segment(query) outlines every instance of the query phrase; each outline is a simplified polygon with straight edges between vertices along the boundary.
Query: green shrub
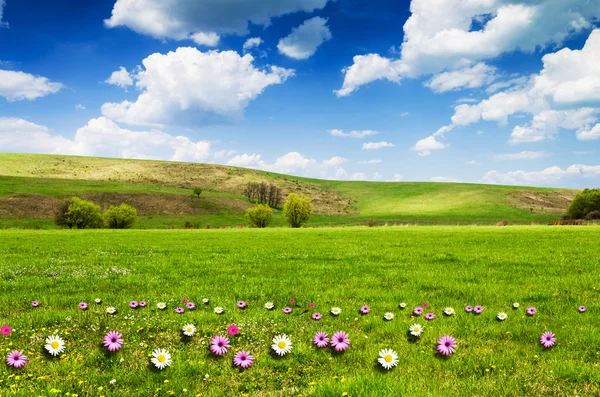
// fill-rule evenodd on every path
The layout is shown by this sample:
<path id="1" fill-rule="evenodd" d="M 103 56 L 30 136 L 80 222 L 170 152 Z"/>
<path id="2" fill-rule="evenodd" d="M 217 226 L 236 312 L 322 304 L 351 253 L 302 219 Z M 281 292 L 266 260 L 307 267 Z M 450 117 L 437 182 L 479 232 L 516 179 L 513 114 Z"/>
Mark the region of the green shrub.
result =
<path id="1" fill-rule="evenodd" d="M 600 220 L 600 211 L 596 210 L 590 212 L 585 216 L 585 220 L 591 220 L 589 221 L 596 220 Z"/>
<path id="2" fill-rule="evenodd" d="M 104 214 L 104 219 L 107 227 L 113 229 L 128 229 L 132 227 L 135 222 L 137 218 L 137 210 L 131 206 L 124 203 L 119 206 L 110 206 L 108 210 Z"/>
<path id="3" fill-rule="evenodd" d="M 259 204 L 254 207 L 250 208 L 246 211 L 246 215 L 249 219 L 251 224 L 256 227 L 261 228 L 265 228 L 270 224 L 272 216 L 272 209 L 268 205 L 264 204 Z"/>
<path id="4" fill-rule="evenodd" d="M 83 200 L 77 197 L 73 197 L 72 199 L 62 204 L 55 218 L 56 225 L 78 229 L 93 228 L 103 228 L 103 218 L 99 206 L 94 204 L 94 203 Z"/>
<path id="5" fill-rule="evenodd" d="M 288 222 L 292 228 L 299 228 L 310 219 L 314 209 L 308 196 L 303 195 L 299 197 L 296 193 L 290 193 L 284 205 L 283 215 L 287 218 Z"/>
<path id="6" fill-rule="evenodd" d="M 193 194 L 195 195 L 199 198 L 202 192 L 203 192 L 202 188 L 199 187 L 195 187 L 193 190 Z"/>
<path id="7" fill-rule="evenodd" d="M 571 203 L 568 212 L 568 216 L 573 219 L 582 219 L 589 213 L 593 211 L 600 211 L 600 189 L 585 189 L 583 192 L 579 193 Z"/>

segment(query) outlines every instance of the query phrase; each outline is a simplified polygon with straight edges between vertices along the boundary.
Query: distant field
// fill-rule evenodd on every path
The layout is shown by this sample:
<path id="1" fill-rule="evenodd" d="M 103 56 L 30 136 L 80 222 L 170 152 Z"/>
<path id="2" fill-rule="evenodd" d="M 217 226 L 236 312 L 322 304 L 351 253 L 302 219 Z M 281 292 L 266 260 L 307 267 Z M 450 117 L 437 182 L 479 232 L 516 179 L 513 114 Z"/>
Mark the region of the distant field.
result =
<path id="1" fill-rule="evenodd" d="M 514 224 L 547 223 L 560 218 L 577 192 L 572 190 L 454 183 L 325 181 L 290 176 L 249 169 L 203 164 L 44 155 L 28 155 L 0 153 L 0 228 L 53 228 L 53 215 L 58 204 L 65 198 L 77 195 L 97 203 L 105 208 L 112 204 L 129 203 L 138 209 L 140 216 L 136 228 L 182 228 L 186 221 L 202 227 L 235 227 L 248 225 L 243 212 L 252 205 L 243 195 L 243 189 L 249 181 L 262 181 L 278 184 L 285 194 L 295 192 L 309 195 L 315 206 L 315 215 L 308 226 L 365 225 L 371 218 L 382 224 L 494 224 L 502 219 Z M 205 190 L 200 199 L 193 197 L 190 189 L 195 186 L 202 186 Z M 279 210 L 274 217 L 273 226 L 284 226 L 285 222 Z"/>
<path id="2" fill-rule="evenodd" d="M 503 396 L 596 395 L 600 394 L 599 349 L 600 227 L 434 227 L 418 227 L 176 231 L 0 231 L 0 323 L 13 326 L 13 334 L 0 338 L 0 351 L 22 349 L 31 359 L 20 372 L 0 364 L 0 395 L 35 396 L 65 395 L 94 396 L 330 396 L 474 396 Z M 248 349 L 257 357 L 254 366 L 244 372 L 231 367 L 232 352 L 220 359 L 209 354 L 206 342 L 234 322 L 240 327 L 240 335 L 234 338 L 233 349 Z M 343 355 L 313 348 L 310 337 L 318 331 L 348 331 L 352 343 Z M 50 359 L 42 353 L 43 339 L 54 332 L 66 339 L 66 353 L 61 359 Z M 435 339 L 445 333 L 457 337 L 459 347 L 455 355 L 446 360 L 434 355 Z M 107 329 L 123 332 L 126 347 L 114 355 L 107 355 L 99 344 Z M 292 354 L 283 358 L 274 357 L 268 345 L 276 333 L 288 333 L 294 342 Z M 148 354 L 157 347 L 169 349 L 174 359 L 171 367 L 159 373 L 150 367 Z M 375 363 L 381 348 L 392 348 L 399 353 L 399 366 L 386 373 Z M 198 303 L 206 296 L 211 303 L 179 316 L 172 311 L 184 297 Z M 437 318 L 431 322 L 410 315 L 411 309 L 425 302 Z M 559 343 L 552 349 L 544 350 L 537 341 L 544 331 L 554 331 Z M 410 342 L 406 331 L 416 321 L 427 327 L 419 342 Z M 189 321 L 199 329 L 189 343 L 182 343 L 178 331 Z M 480 304 L 486 308 L 480 316 L 464 313 L 464 306 Z M 130 300 L 147 300 L 147 309 L 128 309 Z M 449 305 L 457 310 L 455 317 L 445 317 L 441 311 Z M 388 310 L 396 314 L 395 320 L 386 323 L 381 316 Z M 327 314 L 333 305 L 343 309 L 339 318 Z M 320 322 L 309 319 L 314 310 L 325 314 Z M 249 307 L 243 311 L 234 307 L 238 300 L 246 300 Z M 371 314 L 359 316 L 359 306 L 370 305 Z M 115 317 L 104 313 L 109 304 L 119 309 Z M 539 310 L 533 318 L 523 313 L 530 305 Z M 76 308 L 81 300 L 92 304 L 87 312 Z M 154 307 L 162 300 L 170 305 L 164 313 Z M 495 319 L 499 310 L 509 313 L 506 322 Z M 272 300 L 277 309 L 267 312 L 262 304 Z M 221 317 L 211 311 L 218 304 L 226 309 Z M 294 312 L 285 316 L 280 309 L 289 304 Z M 577 311 L 578 305 L 588 306 L 585 314 Z M 41 304 L 34 310 L 29 303 L 35 299 Z M 398 307 L 400 301 L 409 304 L 403 312 Z M 518 310 L 512 310 L 513 301 L 522 304 Z M 101 306 L 92 302 L 101 297 Z"/>

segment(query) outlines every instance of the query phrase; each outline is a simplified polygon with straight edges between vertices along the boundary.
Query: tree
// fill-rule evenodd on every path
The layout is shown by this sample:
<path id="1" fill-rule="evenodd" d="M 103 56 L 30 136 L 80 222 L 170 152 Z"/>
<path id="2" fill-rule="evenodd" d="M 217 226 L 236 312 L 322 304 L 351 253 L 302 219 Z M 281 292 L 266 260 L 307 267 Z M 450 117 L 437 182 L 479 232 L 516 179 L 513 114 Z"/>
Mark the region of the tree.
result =
<path id="1" fill-rule="evenodd" d="M 600 189 L 586 189 L 577 195 L 571 203 L 568 212 L 568 216 L 573 219 L 582 219 L 589 213 L 593 211 L 600 211 Z"/>
<path id="2" fill-rule="evenodd" d="M 110 206 L 108 210 L 104 214 L 104 219 L 107 227 L 113 229 L 128 229 L 132 227 L 135 222 L 137 218 L 137 210 L 133 207 L 124 203 L 119 206 Z"/>
<path id="3" fill-rule="evenodd" d="M 193 193 L 195 196 L 196 194 L 199 199 L 200 197 L 200 196 L 203 190 L 199 187 L 195 187 L 194 189 L 193 187 Z"/>
<path id="4" fill-rule="evenodd" d="M 249 182 L 246 186 L 243 194 L 247 196 L 249 201 L 253 201 L 256 203 L 264 204 L 268 204 L 271 208 L 278 207 L 281 201 L 281 189 L 274 184 L 268 184 L 264 182 Z"/>
<path id="5" fill-rule="evenodd" d="M 67 201 L 60 207 L 55 219 L 57 225 L 80 229 L 91 228 L 101 228 L 103 225 L 103 218 L 99 206 L 94 204 L 94 203 L 83 200 L 77 197 L 73 197 L 71 200 Z"/>
<path id="6" fill-rule="evenodd" d="M 299 228 L 310 219 L 314 209 L 308 196 L 303 195 L 299 197 L 296 193 L 290 193 L 284 205 L 283 215 L 287 218 L 288 222 L 292 228 Z"/>
<path id="7" fill-rule="evenodd" d="M 272 216 L 272 209 L 268 205 L 264 204 L 259 204 L 254 207 L 250 208 L 246 211 L 246 215 L 249 219 L 251 224 L 256 227 L 261 228 L 265 228 L 270 224 Z"/>

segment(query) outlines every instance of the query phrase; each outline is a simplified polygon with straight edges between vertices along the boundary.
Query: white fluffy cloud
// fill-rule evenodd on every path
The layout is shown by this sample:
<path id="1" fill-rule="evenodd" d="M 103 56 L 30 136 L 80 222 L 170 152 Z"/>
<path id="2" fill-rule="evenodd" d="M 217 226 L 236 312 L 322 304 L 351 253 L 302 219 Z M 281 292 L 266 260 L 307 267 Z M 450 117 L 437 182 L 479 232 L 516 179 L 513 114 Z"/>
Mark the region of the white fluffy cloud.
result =
<path id="1" fill-rule="evenodd" d="M 425 85 L 437 93 L 468 88 L 478 88 L 489 84 L 498 78 L 496 68 L 492 67 L 480 62 L 471 67 L 467 66 L 456 70 L 448 71 L 435 75 L 430 81 Z"/>
<path id="2" fill-rule="evenodd" d="M 494 184 L 521 185 L 555 185 L 567 178 L 588 178 L 600 176 L 600 165 L 592 166 L 579 164 L 575 164 L 565 169 L 555 166 L 547 168 L 541 171 L 528 171 L 520 170 L 503 173 L 496 171 L 490 171 L 483 177 L 483 182 Z"/>
<path id="3" fill-rule="evenodd" d="M 243 49 L 245 52 L 257 47 L 259 47 L 263 42 L 263 40 L 259 37 L 254 37 L 246 40 L 243 45 Z"/>
<path id="4" fill-rule="evenodd" d="M 238 155 L 230 159 L 227 164 L 229 165 L 241 167 L 255 167 L 261 163 L 261 155 L 255 154 L 241 154 L 243 155 Z"/>
<path id="5" fill-rule="evenodd" d="M 5 4 L 4 0 L 0 0 L 0 28 L 8 25 L 6 23 L 2 21 L 3 13 L 3 9 Z"/>
<path id="6" fill-rule="evenodd" d="M 340 166 L 348 161 L 346 158 L 336 156 L 328 160 L 323 160 L 323 165 L 326 167 L 331 167 L 335 168 L 340 167 Z"/>
<path id="7" fill-rule="evenodd" d="M 159 39 L 169 38 L 177 40 L 194 39 L 198 44 L 215 46 L 219 34 L 248 34 L 248 23 L 266 26 L 270 24 L 272 18 L 299 11 L 311 12 L 317 9 L 322 9 L 329 0 L 230 0 L 226 2 L 219 0 L 117 0 L 113 8 L 111 17 L 104 21 L 107 27 L 112 28 L 119 26 L 126 26 L 139 33 L 146 34 Z"/>
<path id="8" fill-rule="evenodd" d="M 329 132 L 332 136 L 343 137 L 347 137 L 359 139 L 369 136 L 377 134 L 377 132 L 372 130 L 368 130 L 344 132 L 343 130 L 335 129 L 331 129 L 333 130 L 329 130 Z"/>
<path id="9" fill-rule="evenodd" d="M 438 140 L 436 135 L 433 135 L 426 138 L 420 140 L 410 149 L 417 152 L 421 156 L 426 156 L 431 155 L 432 151 L 444 149 L 448 146 Z"/>
<path id="10" fill-rule="evenodd" d="M 167 54 L 154 53 L 142 61 L 143 67 L 133 75 L 136 87 L 141 93 L 135 102 L 105 103 L 102 107 L 102 114 L 112 120 L 133 125 L 142 125 L 159 126 L 179 121 L 183 118 L 193 118 L 196 122 L 218 121 L 224 118 L 240 117 L 249 102 L 257 97 L 268 86 L 282 83 L 288 78 L 294 75 L 294 71 L 274 66 L 264 70 L 256 68 L 253 64 L 254 59 L 249 53 L 242 56 L 233 51 L 216 51 L 202 52 L 192 47 L 182 47 Z"/>
<path id="11" fill-rule="evenodd" d="M 82 104 L 76 104 L 75 107 L 76 110 L 84 110 L 87 108 Z"/>
<path id="12" fill-rule="evenodd" d="M 111 75 L 105 82 L 109 84 L 118 86 L 122 88 L 125 88 L 134 84 L 133 79 L 129 72 L 127 71 L 125 67 L 121 66 L 118 70 L 113 72 Z"/>
<path id="13" fill-rule="evenodd" d="M 4 97 L 10 102 L 22 100 L 33 100 L 51 94 L 58 92 L 63 86 L 60 82 L 51 82 L 48 78 L 34 75 L 19 71 L 0 70 L 0 96 Z"/>
<path id="14" fill-rule="evenodd" d="M 577 134 L 577 139 L 581 141 L 595 140 L 600 139 L 600 123 L 593 126 L 595 127 L 589 128 L 584 128 L 578 131 Z"/>
<path id="15" fill-rule="evenodd" d="M 378 150 L 382 148 L 386 148 L 395 147 L 395 144 L 384 141 L 380 141 L 382 142 L 373 142 L 363 143 L 362 148 L 364 150 Z"/>
<path id="16" fill-rule="evenodd" d="M 286 37 L 280 40 L 277 47 L 280 53 L 292 58 L 300 60 L 306 59 L 313 55 L 321 44 L 331 39 L 332 35 L 327 25 L 327 19 L 319 17 L 315 17 L 305 21 L 299 26 L 293 29 L 291 33 Z"/>
<path id="17" fill-rule="evenodd" d="M 195 142 L 184 136 L 173 136 L 157 130 L 147 131 L 133 131 L 121 128 L 113 122 L 103 117 L 89 120 L 87 125 L 78 129 L 72 140 L 55 134 L 46 127 L 16 118 L 0 118 L 0 147 L 7 151 L 80 155 L 148 159 L 163 159 L 179 161 L 203 161 L 209 156 L 211 144 L 207 141 L 201 141 Z"/>
<path id="18" fill-rule="evenodd" d="M 600 0 L 581 1 L 577 0 L 538 0 L 533 2 L 524 0 L 437 0 L 434 5 L 428 0 L 412 0 L 411 5 L 411 15 L 404 25 L 404 40 L 399 59 L 384 58 L 376 54 L 371 54 L 366 56 L 378 60 L 370 65 L 363 58 L 354 57 L 354 65 L 344 70 L 345 79 L 342 89 L 338 91 L 338 95 L 347 95 L 362 85 L 375 80 L 386 79 L 396 82 L 405 77 L 415 77 L 460 68 L 465 62 L 472 63 L 482 60 L 494 58 L 502 54 L 517 50 L 530 51 L 553 44 L 560 44 L 571 33 L 581 31 L 591 26 L 590 20 L 597 16 Z M 360 80 L 355 77 L 357 69 L 360 69 Z"/>
<path id="19" fill-rule="evenodd" d="M 550 154 L 543 151 L 522 151 L 517 153 L 513 153 L 499 154 L 494 156 L 495 159 L 500 160 L 532 160 L 544 158 L 552 156 Z"/>

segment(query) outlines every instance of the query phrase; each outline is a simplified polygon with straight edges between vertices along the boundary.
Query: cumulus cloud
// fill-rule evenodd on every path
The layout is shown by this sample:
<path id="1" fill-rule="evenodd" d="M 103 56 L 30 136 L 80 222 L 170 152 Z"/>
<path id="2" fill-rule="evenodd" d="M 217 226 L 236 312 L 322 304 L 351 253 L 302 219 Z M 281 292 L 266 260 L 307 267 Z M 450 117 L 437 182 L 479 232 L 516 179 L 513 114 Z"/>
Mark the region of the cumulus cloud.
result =
<path id="1" fill-rule="evenodd" d="M 299 26 L 293 29 L 291 33 L 286 37 L 280 40 L 277 47 L 280 53 L 292 58 L 300 60 L 306 59 L 313 55 L 321 44 L 331 39 L 332 35 L 327 25 L 327 19 L 319 17 L 315 17 L 305 21 Z"/>
<path id="2" fill-rule="evenodd" d="M 357 181 L 364 181 L 368 180 L 368 178 L 366 174 L 362 172 L 352 173 L 351 179 Z"/>
<path id="3" fill-rule="evenodd" d="M 589 165 L 576 164 L 564 169 L 557 166 L 550 167 L 540 171 L 528 171 L 520 170 L 503 173 L 494 170 L 486 173 L 482 182 L 494 184 L 519 185 L 533 185 L 537 186 L 542 185 L 553 186 L 569 178 L 590 178 L 600 176 L 600 165 L 591 166 Z"/>
<path id="4" fill-rule="evenodd" d="M 59 82 L 51 82 L 47 77 L 36 76 L 20 71 L 0 70 L 0 96 L 4 97 L 10 102 L 22 100 L 32 100 L 58 92 L 64 86 Z"/>
<path id="5" fill-rule="evenodd" d="M 471 67 L 466 67 L 437 74 L 429 81 L 425 85 L 438 93 L 469 88 L 478 88 L 489 84 L 498 78 L 497 72 L 495 67 L 488 66 L 484 63 L 478 63 Z"/>
<path id="6" fill-rule="evenodd" d="M 343 137 L 347 137 L 359 139 L 369 136 L 377 134 L 377 132 L 376 131 L 368 130 L 345 132 L 343 130 L 335 129 L 331 129 L 333 130 L 329 130 L 329 132 L 332 136 Z"/>
<path id="7" fill-rule="evenodd" d="M 310 12 L 323 8 L 329 0 L 237 0 L 226 2 L 219 0 L 116 0 L 110 18 L 104 21 L 106 27 L 113 28 L 119 26 L 126 26 L 139 33 L 148 35 L 160 39 L 167 39 L 182 40 L 191 39 L 202 45 L 214 46 L 218 40 L 218 35 L 225 34 L 235 34 L 244 35 L 248 33 L 248 23 L 265 26 L 269 25 L 272 18 L 299 11 Z"/>
<path id="8" fill-rule="evenodd" d="M 121 66 L 118 70 L 113 72 L 111 75 L 105 82 L 109 84 L 118 86 L 122 88 L 125 88 L 134 84 L 133 79 L 129 72 L 127 71 L 125 67 Z"/>
<path id="9" fill-rule="evenodd" d="M 498 154 L 494 156 L 494 159 L 501 160 L 532 160 L 550 157 L 552 155 L 543 151 L 520 151 L 522 152 L 514 153 Z"/>
<path id="10" fill-rule="evenodd" d="M 333 168 L 340 167 L 340 166 L 348 161 L 346 158 L 338 157 L 340 156 L 336 156 L 332 158 L 327 160 L 323 160 L 323 165 L 326 167 L 335 167 Z"/>
<path id="11" fill-rule="evenodd" d="M 75 107 L 76 110 L 84 110 L 87 108 L 82 104 L 76 104 Z"/>
<path id="12" fill-rule="evenodd" d="M 261 155 L 255 154 L 241 154 L 243 155 L 238 155 L 230 159 L 227 164 L 229 165 L 243 167 L 254 167 L 261 163 Z"/>
<path id="13" fill-rule="evenodd" d="M 365 55 L 358 55 L 353 58 L 353 65 L 342 70 L 345 76 L 343 85 L 340 89 L 333 92 L 339 97 L 347 96 L 358 89 L 361 86 L 369 83 L 375 80 L 386 79 L 394 83 L 399 83 L 401 79 L 401 75 L 407 71 L 407 67 L 398 61 L 393 61 L 378 54 L 369 54 Z"/>
<path id="14" fill-rule="evenodd" d="M 259 47 L 263 42 L 263 40 L 259 37 L 255 37 L 247 39 L 244 43 L 243 48 L 244 52 L 250 51 L 251 49 Z"/>
<path id="15" fill-rule="evenodd" d="M 184 136 L 173 136 L 157 130 L 145 131 L 133 131 L 121 128 L 111 120 L 101 117 L 96 119 L 91 119 L 85 126 L 78 129 L 72 140 L 52 133 L 47 127 L 39 125 L 17 118 L 0 118 L 0 147 L 7 151 L 97 156 L 148 159 L 163 159 L 179 161 L 204 161 L 210 154 L 211 143 L 207 141 L 201 141 L 195 142 Z"/>
<path id="16" fill-rule="evenodd" d="M 166 54 L 155 53 L 143 60 L 143 66 L 132 76 L 136 86 L 141 92 L 136 101 L 132 102 L 126 100 L 120 103 L 105 103 L 102 107 L 102 114 L 112 120 L 133 125 L 160 126 L 177 122 L 191 117 L 199 123 L 241 117 L 246 106 L 269 86 L 282 83 L 294 74 L 293 70 L 272 66 L 266 69 L 258 69 L 253 64 L 254 59 L 250 54 L 240 55 L 233 51 L 214 51 L 202 52 L 195 48 L 183 47 Z"/>
<path id="17" fill-rule="evenodd" d="M 373 142 L 363 143 L 362 148 L 364 150 L 378 150 L 382 148 L 386 148 L 395 147 L 395 144 L 384 141 L 380 141 L 382 142 Z"/>
<path id="18" fill-rule="evenodd" d="M 591 128 L 587 127 L 586 127 L 579 130 L 576 135 L 578 140 L 582 141 L 595 140 L 600 139 L 600 123 Z"/>
<path id="19" fill-rule="evenodd" d="M 439 141 L 436 136 L 433 135 L 426 138 L 420 140 L 410 149 L 417 152 L 421 156 L 426 156 L 431 155 L 432 151 L 439 150 L 443 149 L 447 147 L 447 145 Z"/>
<path id="20" fill-rule="evenodd" d="M 386 182 L 400 182 L 404 180 L 404 176 L 401 174 L 395 173 L 393 177 L 389 180 Z"/>

